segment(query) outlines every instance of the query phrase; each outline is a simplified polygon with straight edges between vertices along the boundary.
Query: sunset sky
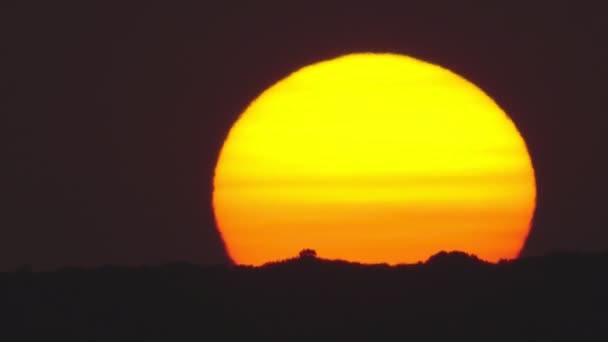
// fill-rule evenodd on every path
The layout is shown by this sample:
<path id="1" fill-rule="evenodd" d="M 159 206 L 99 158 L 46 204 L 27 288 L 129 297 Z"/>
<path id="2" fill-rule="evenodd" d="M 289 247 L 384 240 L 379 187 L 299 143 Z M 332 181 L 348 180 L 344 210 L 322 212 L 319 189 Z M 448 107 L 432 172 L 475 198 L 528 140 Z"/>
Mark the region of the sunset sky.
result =
<path id="1" fill-rule="evenodd" d="M 0 111 L 3 115 L 2 203 L 6 203 L 0 216 L 0 269 L 11 269 L 24 264 L 43 269 L 70 265 L 157 264 L 178 261 L 212 264 L 230 262 L 212 207 L 214 172 L 229 131 L 255 98 L 291 73 L 304 66 L 356 52 L 389 52 L 410 56 L 442 66 L 482 89 L 512 120 L 527 144 L 537 184 L 537 205 L 530 234 L 523 247 L 522 255 L 538 255 L 557 249 L 596 251 L 608 249 L 608 211 L 605 207 L 608 178 L 605 84 L 608 77 L 607 23 L 601 3 L 555 2 L 485 2 L 472 6 L 446 0 L 442 6 L 426 1 L 357 3 L 353 2 L 248 3 L 238 7 L 226 2 L 112 4 L 101 0 L 75 3 L 38 1 L 6 3 L 0 11 L 5 47 Z M 391 164 L 391 171 L 374 169 L 375 163 L 328 169 L 320 180 L 307 166 L 305 179 L 272 177 L 273 184 L 294 182 L 314 197 L 322 193 L 321 187 L 309 184 L 330 182 L 343 193 L 339 202 L 363 200 L 351 194 L 353 178 L 372 190 L 364 198 L 376 198 L 390 205 L 373 209 L 383 222 L 395 206 L 403 213 L 403 206 L 392 200 L 392 192 L 416 184 L 433 185 L 432 198 L 439 193 L 479 196 L 483 191 L 450 191 L 454 187 L 471 189 L 469 176 L 451 168 L 440 177 L 415 175 L 416 164 L 432 167 L 432 151 L 425 152 L 426 163 Z M 403 152 L 404 140 L 388 150 L 369 143 L 374 139 L 395 139 L 400 122 L 381 120 L 371 122 L 364 116 L 352 121 L 333 120 L 307 142 L 323 162 L 347 161 L 331 157 L 348 143 L 351 153 L 389 160 Z M 441 167 L 493 159 L 491 171 L 480 184 L 491 184 L 514 195 L 526 187 L 518 172 L 496 166 L 511 163 L 512 151 L 495 142 L 476 152 L 493 157 L 443 161 Z M 463 143 L 491 137 L 473 135 L 466 124 L 456 120 L 434 127 L 441 140 L 459 131 L 458 144 L 446 144 L 452 148 L 471 147 Z M 458 227 L 480 201 L 455 201 L 433 220 L 435 226 L 445 220 Z M 494 223 L 509 212 L 507 206 L 494 205 L 474 220 Z M 407 212 L 410 223 L 437 207 L 434 199 Z M 339 214 L 328 215 L 324 222 L 350 217 L 351 212 L 368 210 L 351 203 Z M 352 96 L 352 104 L 341 102 L 341 113 L 362 109 L 361 96 Z M 307 155 L 303 147 L 292 143 L 279 145 L 283 153 Z M 403 139 L 422 139 L 421 131 L 412 129 Z M 280 136 L 271 134 L 256 144 L 270 144 Z M 337 206 L 313 204 L 317 213 Z M 411 170 L 404 179 L 399 170 L 406 166 Z M 252 150 L 233 158 L 257 156 Z M 360 137 L 349 133 L 368 128 Z M 342 170 L 364 170 L 346 175 Z M 319 245 L 319 255 L 330 255 Z M 370 225 L 363 219 L 352 224 Z M 378 185 L 378 174 L 387 183 Z M 288 196 L 295 197 L 295 185 Z M 270 206 L 270 199 L 259 205 Z M 322 142 L 332 137 L 333 144 Z"/>

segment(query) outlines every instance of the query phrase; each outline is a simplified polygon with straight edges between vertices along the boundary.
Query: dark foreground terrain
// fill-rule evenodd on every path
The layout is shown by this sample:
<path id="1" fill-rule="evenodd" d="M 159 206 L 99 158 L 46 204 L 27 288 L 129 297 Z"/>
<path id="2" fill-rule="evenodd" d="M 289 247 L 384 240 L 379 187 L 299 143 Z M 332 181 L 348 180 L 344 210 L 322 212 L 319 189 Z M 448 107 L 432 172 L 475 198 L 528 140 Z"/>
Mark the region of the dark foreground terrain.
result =
<path id="1" fill-rule="evenodd" d="M 132 341 L 319 340 L 344 341 L 356 340 L 515 341 L 608 341 L 608 254 L 594 255 L 559 254 L 488 265 L 464 253 L 438 253 L 424 264 L 391 267 L 384 265 L 366 266 L 305 256 L 257 268 L 228 266 L 200 267 L 187 264 L 174 264 L 161 267 L 105 267 L 93 269 L 64 269 L 51 272 L 32 272 L 25 269 L 12 273 L 0 273 L 0 341 Z"/>

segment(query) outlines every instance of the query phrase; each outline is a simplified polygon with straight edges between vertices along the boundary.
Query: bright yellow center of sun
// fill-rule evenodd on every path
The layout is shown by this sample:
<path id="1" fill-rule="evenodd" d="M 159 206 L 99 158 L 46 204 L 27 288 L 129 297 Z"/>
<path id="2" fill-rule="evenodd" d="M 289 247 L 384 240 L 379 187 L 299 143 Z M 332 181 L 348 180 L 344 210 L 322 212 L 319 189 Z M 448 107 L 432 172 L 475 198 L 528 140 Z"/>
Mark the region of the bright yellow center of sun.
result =
<path id="1" fill-rule="evenodd" d="M 535 206 L 536 187 L 533 169 L 524 141 L 512 122 L 493 100 L 473 84 L 444 68 L 402 55 L 365 53 L 349 55 L 307 66 L 293 73 L 268 89 L 252 102 L 231 129 L 221 151 L 215 172 L 213 202 L 216 219 L 230 255 L 236 263 L 256 265 L 292 257 L 305 248 L 315 249 L 320 257 L 370 263 L 408 263 L 420 261 L 441 250 L 460 250 L 490 261 L 516 257 L 527 235 Z"/>

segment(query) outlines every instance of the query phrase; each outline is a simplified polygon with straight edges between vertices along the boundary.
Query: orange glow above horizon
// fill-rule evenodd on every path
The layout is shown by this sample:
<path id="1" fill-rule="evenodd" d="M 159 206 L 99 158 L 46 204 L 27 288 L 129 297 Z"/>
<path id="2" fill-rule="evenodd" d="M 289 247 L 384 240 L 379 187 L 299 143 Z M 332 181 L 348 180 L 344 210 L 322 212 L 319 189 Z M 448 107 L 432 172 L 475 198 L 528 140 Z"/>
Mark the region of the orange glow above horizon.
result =
<path id="1" fill-rule="evenodd" d="M 493 100 L 473 84 L 444 68 L 405 56 L 367 53 L 348 55 L 302 68 L 269 88 L 251 103 L 232 128 L 223 146 L 215 169 L 213 203 L 216 220 L 230 255 L 236 263 L 258 265 L 295 256 L 303 248 L 315 249 L 320 257 L 370 263 L 408 263 L 420 261 L 441 250 L 460 250 L 490 261 L 516 257 L 524 243 L 535 207 L 536 188 L 533 168 L 523 139 L 512 122 Z"/>

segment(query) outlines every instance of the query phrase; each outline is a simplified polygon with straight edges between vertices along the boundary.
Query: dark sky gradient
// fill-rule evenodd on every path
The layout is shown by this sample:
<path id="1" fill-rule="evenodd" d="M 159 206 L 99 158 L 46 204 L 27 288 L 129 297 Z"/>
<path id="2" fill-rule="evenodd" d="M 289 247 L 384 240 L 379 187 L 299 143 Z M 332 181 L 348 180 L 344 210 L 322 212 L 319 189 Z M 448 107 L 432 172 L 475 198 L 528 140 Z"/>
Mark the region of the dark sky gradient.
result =
<path id="1" fill-rule="evenodd" d="M 522 254 L 535 256 L 557 248 L 590 251 L 608 249 L 607 166 L 606 156 L 608 55 L 606 11 L 573 1 L 568 5 L 554 1 L 522 2 L 518 5 L 481 1 L 465 5 L 459 1 L 421 1 L 390 5 L 380 1 L 371 6 L 329 4 L 319 1 L 303 1 L 298 5 L 238 5 L 200 1 L 185 5 L 107 5 L 105 1 L 65 4 L 42 2 L 2 5 L 0 19 L 3 52 L 1 101 L 3 154 L 2 163 L 2 213 L 0 217 L 0 269 L 11 269 L 24 263 L 43 268 L 72 265 L 129 264 L 156 264 L 177 261 L 216 263 L 228 260 L 216 230 L 210 205 L 213 168 L 223 139 L 238 115 L 257 94 L 290 72 L 306 64 L 352 52 L 370 51 L 403 53 L 445 66 L 480 86 L 509 113 L 527 141 L 537 174 L 538 206 L 533 229 Z"/>

